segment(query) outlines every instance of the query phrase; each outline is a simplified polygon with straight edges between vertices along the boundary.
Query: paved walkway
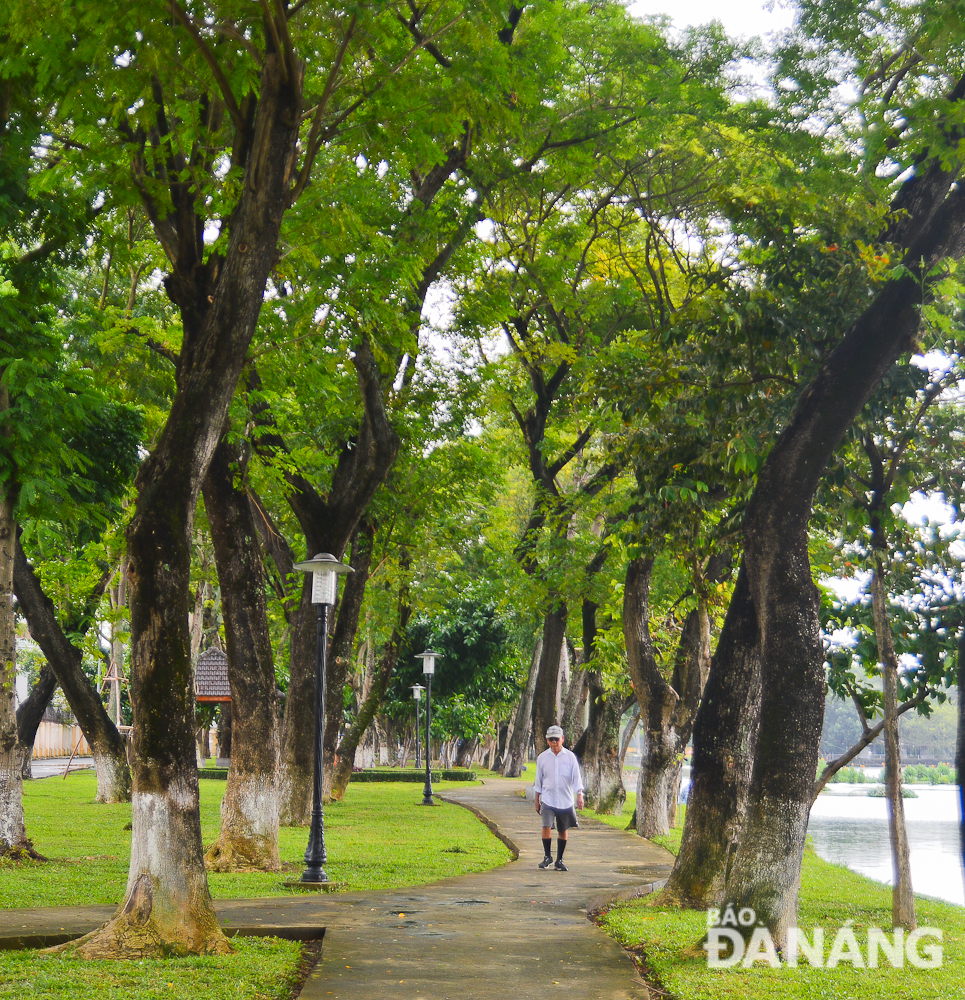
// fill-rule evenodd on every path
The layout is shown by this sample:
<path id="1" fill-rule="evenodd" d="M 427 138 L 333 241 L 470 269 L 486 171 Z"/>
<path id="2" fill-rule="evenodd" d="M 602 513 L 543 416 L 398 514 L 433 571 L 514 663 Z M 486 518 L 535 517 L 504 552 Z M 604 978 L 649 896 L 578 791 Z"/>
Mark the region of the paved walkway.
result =
<path id="1" fill-rule="evenodd" d="M 288 936 L 312 938 L 324 927 L 322 958 L 303 988 L 302 1000 L 543 1000 L 559 986 L 564 995 L 583 1000 L 642 1000 L 649 995 L 622 949 L 587 919 L 587 913 L 620 896 L 641 895 L 665 878 L 672 858 L 666 851 L 635 836 L 591 820 L 572 833 L 566 853 L 567 873 L 537 870 L 542 851 L 533 803 L 522 796 L 527 783 L 499 781 L 444 793 L 447 800 L 469 806 L 518 849 L 519 859 L 487 872 L 451 878 L 426 886 L 382 892 L 345 892 L 252 900 L 216 900 L 223 926 L 244 933 L 271 933 L 284 927 Z M 109 916 L 113 907 L 76 907 L 10 911 L 0 914 L 0 938 L 16 936 L 25 942 L 34 935 L 72 935 L 91 929 Z"/>

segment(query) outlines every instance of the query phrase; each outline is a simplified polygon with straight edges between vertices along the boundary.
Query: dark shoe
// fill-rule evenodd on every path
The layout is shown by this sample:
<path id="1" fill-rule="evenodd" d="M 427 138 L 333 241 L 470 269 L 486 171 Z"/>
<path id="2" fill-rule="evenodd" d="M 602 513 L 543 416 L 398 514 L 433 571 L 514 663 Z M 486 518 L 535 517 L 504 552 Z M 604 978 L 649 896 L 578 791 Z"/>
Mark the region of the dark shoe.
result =
<path id="1" fill-rule="evenodd" d="M 567 868 L 561 860 L 557 860 L 554 866 L 556 871 L 565 871 L 569 870 Z"/>
<path id="2" fill-rule="evenodd" d="M 553 865 L 553 859 L 549 856 L 545 856 L 542 862 L 538 865 L 539 869 L 545 869 Z"/>

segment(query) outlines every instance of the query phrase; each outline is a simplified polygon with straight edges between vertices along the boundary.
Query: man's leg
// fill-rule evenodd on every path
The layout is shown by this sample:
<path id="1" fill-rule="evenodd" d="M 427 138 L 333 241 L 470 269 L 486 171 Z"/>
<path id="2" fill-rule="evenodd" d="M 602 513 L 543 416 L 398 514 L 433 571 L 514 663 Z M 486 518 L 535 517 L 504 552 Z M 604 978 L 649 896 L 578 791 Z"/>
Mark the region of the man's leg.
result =
<path id="1" fill-rule="evenodd" d="M 568 830 L 558 831 L 557 842 L 557 855 L 555 865 L 556 870 L 567 871 L 566 867 L 562 861 L 563 856 L 566 846 L 568 835 Z"/>
<path id="2" fill-rule="evenodd" d="M 541 830 L 541 834 L 544 853 L 544 858 L 539 867 L 542 868 L 547 868 L 553 863 L 552 858 L 552 854 L 551 827 L 545 825 Z"/>

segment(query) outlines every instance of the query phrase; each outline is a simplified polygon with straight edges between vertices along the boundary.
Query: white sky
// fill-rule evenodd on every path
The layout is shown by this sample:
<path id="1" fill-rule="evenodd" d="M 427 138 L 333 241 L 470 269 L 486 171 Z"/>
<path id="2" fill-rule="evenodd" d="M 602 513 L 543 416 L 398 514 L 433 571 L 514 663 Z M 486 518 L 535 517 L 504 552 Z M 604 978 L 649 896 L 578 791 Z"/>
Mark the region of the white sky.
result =
<path id="1" fill-rule="evenodd" d="M 629 0 L 628 11 L 639 16 L 665 14 L 670 16 L 675 27 L 703 24 L 713 20 L 720 20 L 729 35 L 762 35 L 788 27 L 793 23 L 794 5 L 787 0 L 682 0 Z"/>

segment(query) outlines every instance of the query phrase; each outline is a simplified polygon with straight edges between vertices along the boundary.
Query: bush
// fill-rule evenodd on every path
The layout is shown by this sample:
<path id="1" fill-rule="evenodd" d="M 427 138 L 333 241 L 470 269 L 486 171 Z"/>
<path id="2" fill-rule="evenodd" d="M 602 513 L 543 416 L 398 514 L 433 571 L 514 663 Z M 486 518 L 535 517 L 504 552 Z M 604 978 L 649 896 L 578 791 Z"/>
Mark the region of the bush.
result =
<path id="1" fill-rule="evenodd" d="M 903 781 L 907 783 L 921 784 L 942 785 L 957 784 L 956 769 L 945 763 L 937 765 L 910 765 L 903 770 Z"/>
<path id="2" fill-rule="evenodd" d="M 869 778 L 862 770 L 854 767 L 846 767 L 841 769 L 837 772 L 829 779 L 829 783 L 846 783 L 853 784 L 872 783 L 873 779 Z"/>
<path id="3" fill-rule="evenodd" d="M 867 793 L 867 797 L 879 798 L 883 798 L 887 797 L 887 791 L 884 787 L 881 786 L 870 789 Z M 918 798 L 917 794 L 913 789 L 901 788 L 902 798 Z"/>

